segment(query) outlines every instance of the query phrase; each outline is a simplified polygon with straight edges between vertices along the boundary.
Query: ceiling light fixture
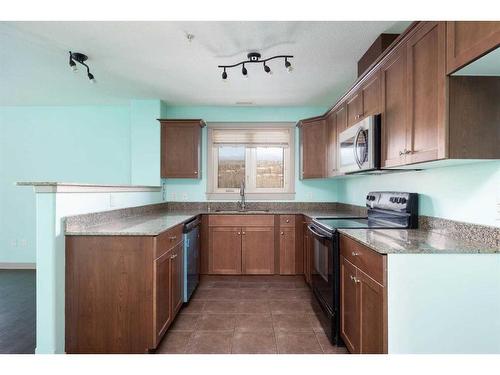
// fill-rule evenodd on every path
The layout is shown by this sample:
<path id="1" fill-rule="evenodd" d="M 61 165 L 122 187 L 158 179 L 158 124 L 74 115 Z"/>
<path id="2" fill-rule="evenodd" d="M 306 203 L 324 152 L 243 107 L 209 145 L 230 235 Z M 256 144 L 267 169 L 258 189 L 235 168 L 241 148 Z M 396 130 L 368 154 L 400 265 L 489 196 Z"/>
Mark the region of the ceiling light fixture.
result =
<path id="1" fill-rule="evenodd" d="M 291 55 L 279 55 L 275 56 L 265 59 L 261 60 L 261 54 L 257 52 L 251 52 L 247 54 L 248 60 L 239 62 L 235 64 L 229 65 L 218 65 L 218 68 L 223 68 L 224 70 L 222 74 L 223 81 L 227 79 L 226 69 L 233 68 L 238 66 L 243 65 L 242 69 L 242 73 L 244 78 L 248 78 L 248 72 L 244 64 L 257 63 L 263 63 L 264 71 L 268 74 L 272 74 L 271 68 L 265 63 L 269 61 L 275 59 L 285 59 L 285 67 L 289 73 L 294 69 L 288 59 L 295 57 Z"/>
<path id="2" fill-rule="evenodd" d="M 89 66 L 84 61 L 88 60 L 88 56 L 84 54 L 76 52 L 73 52 L 69 51 L 70 56 L 69 59 L 69 64 L 72 70 L 75 72 L 78 70 L 75 62 L 77 62 L 82 65 L 86 67 L 87 73 L 87 78 L 88 76 L 90 82 L 92 83 L 96 83 L 94 76 L 90 71 L 90 70 Z"/>

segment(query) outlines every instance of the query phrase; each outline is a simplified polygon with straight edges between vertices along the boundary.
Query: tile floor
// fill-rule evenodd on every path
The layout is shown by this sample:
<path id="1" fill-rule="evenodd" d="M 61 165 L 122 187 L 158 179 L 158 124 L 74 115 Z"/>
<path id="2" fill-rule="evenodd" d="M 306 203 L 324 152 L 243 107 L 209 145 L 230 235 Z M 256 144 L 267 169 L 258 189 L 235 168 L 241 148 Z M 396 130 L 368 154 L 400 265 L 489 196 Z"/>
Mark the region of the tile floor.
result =
<path id="1" fill-rule="evenodd" d="M 180 312 L 157 349 L 156 353 L 191 353 L 248 354 L 252 353 L 269 354 L 281 353 L 286 354 L 347 354 L 345 347 L 332 346 L 324 333 L 314 312 L 317 307 L 306 284 L 301 276 L 204 276 L 190 302 Z"/>

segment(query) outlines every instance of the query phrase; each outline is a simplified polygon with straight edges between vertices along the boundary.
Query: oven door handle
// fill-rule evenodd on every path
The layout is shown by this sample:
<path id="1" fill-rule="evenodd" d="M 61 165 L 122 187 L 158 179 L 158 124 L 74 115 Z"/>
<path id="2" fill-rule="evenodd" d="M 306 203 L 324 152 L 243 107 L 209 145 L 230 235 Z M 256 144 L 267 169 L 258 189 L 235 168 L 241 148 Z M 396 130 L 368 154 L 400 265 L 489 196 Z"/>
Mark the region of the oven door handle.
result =
<path id="1" fill-rule="evenodd" d="M 315 230 L 313 225 L 308 225 L 308 227 L 309 231 L 313 233 L 316 236 L 323 239 L 329 239 L 330 237 L 323 235 L 319 233 Z"/>

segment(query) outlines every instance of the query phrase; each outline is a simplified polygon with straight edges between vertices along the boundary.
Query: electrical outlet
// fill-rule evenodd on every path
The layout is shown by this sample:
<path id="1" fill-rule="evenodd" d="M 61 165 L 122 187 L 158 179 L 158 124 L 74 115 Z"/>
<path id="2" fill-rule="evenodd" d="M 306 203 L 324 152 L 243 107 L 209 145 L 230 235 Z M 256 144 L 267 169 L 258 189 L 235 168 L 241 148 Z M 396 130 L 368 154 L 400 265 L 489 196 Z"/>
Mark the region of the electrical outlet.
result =
<path id="1" fill-rule="evenodd" d="M 26 248 L 27 246 L 27 240 L 25 239 L 21 239 L 19 242 L 19 246 L 23 248 Z"/>
<path id="2" fill-rule="evenodd" d="M 11 239 L 10 243 L 11 247 L 17 247 L 17 240 L 15 239 Z"/>

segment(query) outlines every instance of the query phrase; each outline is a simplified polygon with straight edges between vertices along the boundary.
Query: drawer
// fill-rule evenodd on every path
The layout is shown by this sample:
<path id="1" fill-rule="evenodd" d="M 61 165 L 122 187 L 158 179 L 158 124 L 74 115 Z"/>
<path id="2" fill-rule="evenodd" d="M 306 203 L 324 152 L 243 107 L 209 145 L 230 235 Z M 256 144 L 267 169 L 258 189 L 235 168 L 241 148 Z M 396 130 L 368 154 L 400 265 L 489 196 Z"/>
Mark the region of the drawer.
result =
<path id="1" fill-rule="evenodd" d="M 295 215 L 280 215 L 280 227 L 294 227 L 295 225 Z"/>
<path id="2" fill-rule="evenodd" d="M 166 232 L 162 233 L 156 237 L 155 256 L 155 260 L 177 245 L 182 239 L 183 223 L 177 226 L 166 231 Z"/>
<path id="3" fill-rule="evenodd" d="M 261 215 L 245 214 L 243 215 L 209 215 L 209 226 L 270 226 L 274 226 L 274 215 L 271 214 L 267 215 Z"/>
<path id="4" fill-rule="evenodd" d="M 340 247 L 341 255 L 369 276 L 381 284 L 385 286 L 386 261 L 386 257 L 370 249 L 356 241 L 344 235 L 340 235 Z"/>

